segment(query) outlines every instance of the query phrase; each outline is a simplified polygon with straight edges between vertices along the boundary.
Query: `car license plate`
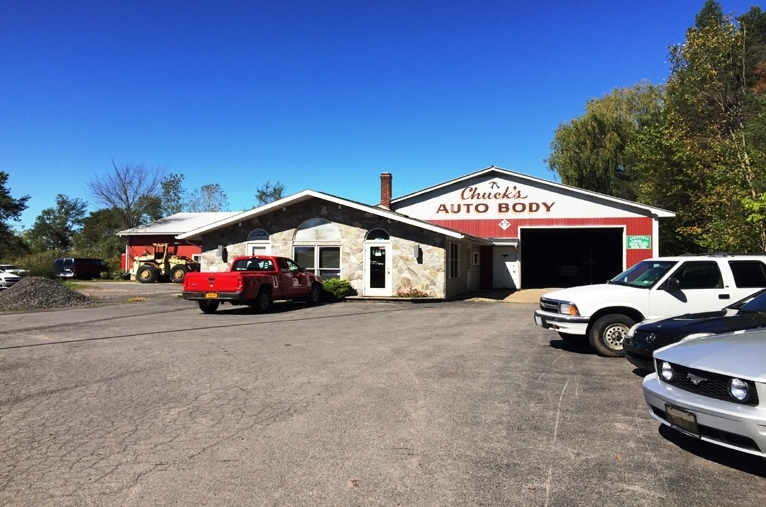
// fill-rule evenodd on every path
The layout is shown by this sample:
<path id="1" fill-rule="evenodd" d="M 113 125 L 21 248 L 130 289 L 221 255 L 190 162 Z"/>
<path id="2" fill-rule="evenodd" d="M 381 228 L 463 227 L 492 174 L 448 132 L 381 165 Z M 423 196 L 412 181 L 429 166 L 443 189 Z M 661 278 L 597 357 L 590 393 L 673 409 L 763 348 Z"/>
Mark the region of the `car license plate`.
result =
<path id="1" fill-rule="evenodd" d="M 208 299 L 214 299 L 218 298 L 218 294 L 216 293 L 206 293 L 205 297 Z"/>
<path id="2" fill-rule="evenodd" d="M 695 437 L 700 437 L 700 434 L 696 419 L 696 415 L 693 413 L 667 405 L 666 406 L 666 410 L 667 418 L 673 427 L 685 433 Z"/>
<path id="3" fill-rule="evenodd" d="M 538 316 L 534 316 L 536 325 L 541 326 L 543 326 L 542 318 Z"/>

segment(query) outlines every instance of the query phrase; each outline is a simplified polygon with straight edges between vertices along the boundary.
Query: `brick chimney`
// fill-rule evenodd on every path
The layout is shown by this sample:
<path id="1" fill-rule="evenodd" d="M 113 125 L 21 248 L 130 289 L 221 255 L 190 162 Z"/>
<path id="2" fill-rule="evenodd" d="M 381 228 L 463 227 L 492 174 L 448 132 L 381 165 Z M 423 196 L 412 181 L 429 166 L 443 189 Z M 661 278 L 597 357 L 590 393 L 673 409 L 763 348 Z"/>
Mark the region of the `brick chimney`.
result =
<path id="1" fill-rule="evenodd" d="M 381 199 L 380 206 L 390 210 L 391 201 L 392 189 L 392 177 L 391 173 L 385 172 L 380 174 L 381 182 Z"/>

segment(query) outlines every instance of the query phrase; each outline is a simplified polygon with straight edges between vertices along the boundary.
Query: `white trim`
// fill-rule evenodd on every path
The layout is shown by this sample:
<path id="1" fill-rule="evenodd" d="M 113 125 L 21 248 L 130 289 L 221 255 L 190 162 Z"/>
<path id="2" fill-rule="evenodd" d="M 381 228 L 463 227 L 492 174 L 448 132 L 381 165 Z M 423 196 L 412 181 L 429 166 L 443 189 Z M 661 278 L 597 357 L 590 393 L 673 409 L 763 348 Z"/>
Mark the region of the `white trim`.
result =
<path id="1" fill-rule="evenodd" d="M 496 239 L 490 239 L 492 242 L 492 246 L 505 246 L 518 247 L 520 240 L 519 238 L 500 238 Z M 519 232 L 523 228 L 527 228 L 522 226 L 523 227 L 519 227 Z M 541 228 L 548 228 L 546 227 L 538 227 Z"/>

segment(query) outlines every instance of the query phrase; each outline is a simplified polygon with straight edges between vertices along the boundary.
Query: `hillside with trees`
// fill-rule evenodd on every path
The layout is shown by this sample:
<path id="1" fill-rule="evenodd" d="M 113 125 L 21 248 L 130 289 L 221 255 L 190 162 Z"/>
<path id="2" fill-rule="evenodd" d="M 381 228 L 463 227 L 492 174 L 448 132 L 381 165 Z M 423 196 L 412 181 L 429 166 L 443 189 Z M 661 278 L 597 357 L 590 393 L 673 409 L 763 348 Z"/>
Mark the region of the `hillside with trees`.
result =
<path id="1" fill-rule="evenodd" d="M 670 210 L 677 214 L 676 219 L 660 222 L 661 254 L 713 252 L 766 252 L 766 58 L 766 15 L 757 7 L 736 18 L 723 15 L 720 5 L 712 0 L 707 0 L 691 28 L 687 29 L 685 42 L 669 47 L 670 74 L 665 85 L 641 83 L 629 88 L 616 89 L 604 97 L 587 102 L 584 114 L 557 128 L 546 163 L 563 183 Z"/>

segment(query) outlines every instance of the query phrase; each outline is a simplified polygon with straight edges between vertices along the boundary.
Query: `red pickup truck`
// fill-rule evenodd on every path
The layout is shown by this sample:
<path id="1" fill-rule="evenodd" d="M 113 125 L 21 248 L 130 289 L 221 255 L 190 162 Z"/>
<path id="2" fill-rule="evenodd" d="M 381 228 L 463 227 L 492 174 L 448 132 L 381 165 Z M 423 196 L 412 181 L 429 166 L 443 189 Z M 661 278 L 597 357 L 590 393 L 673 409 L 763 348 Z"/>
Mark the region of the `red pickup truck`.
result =
<path id="1" fill-rule="evenodd" d="M 220 303 L 226 302 L 235 305 L 247 305 L 263 312 L 270 310 L 273 300 L 292 300 L 301 299 L 310 304 L 318 304 L 322 296 L 322 283 L 320 278 L 302 268 L 289 258 L 274 256 L 239 256 L 234 258 L 228 272 L 188 272 L 184 278 L 182 295 L 185 300 L 197 300 L 202 313 L 214 313 L 218 308 Z"/>

